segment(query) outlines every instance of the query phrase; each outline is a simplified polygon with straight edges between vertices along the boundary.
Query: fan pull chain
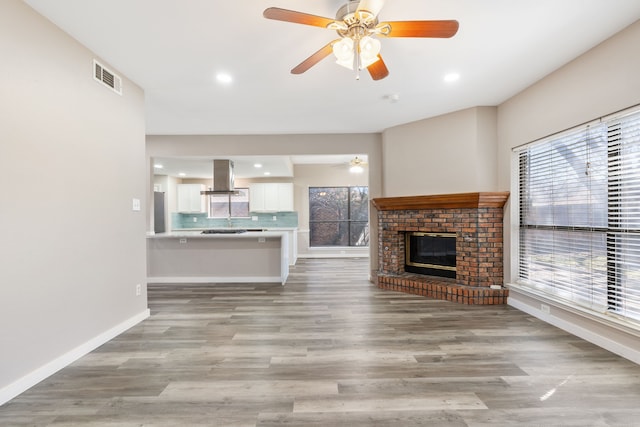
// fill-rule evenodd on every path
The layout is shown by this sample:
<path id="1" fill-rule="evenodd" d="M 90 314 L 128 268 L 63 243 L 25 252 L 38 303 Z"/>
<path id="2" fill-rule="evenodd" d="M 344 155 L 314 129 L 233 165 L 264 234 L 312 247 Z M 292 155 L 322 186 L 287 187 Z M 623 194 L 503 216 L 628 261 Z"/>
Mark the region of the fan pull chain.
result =
<path id="1" fill-rule="evenodd" d="M 354 69 L 356 73 L 356 80 L 360 80 L 361 60 L 360 54 L 361 50 L 360 45 L 360 39 L 361 38 L 358 37 L 354 38 Z"/>

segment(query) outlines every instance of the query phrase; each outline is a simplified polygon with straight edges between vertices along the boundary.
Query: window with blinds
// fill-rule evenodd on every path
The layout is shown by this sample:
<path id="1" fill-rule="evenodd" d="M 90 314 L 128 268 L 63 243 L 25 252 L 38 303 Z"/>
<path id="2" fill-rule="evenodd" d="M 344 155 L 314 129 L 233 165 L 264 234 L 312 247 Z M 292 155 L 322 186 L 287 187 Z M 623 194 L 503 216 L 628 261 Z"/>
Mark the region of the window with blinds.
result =
<path id="1" fill-rule="evenodd" d="M 519 284 L 541 291 L 550 297 L 602 313 L 613 313 L 634 321 L 640 321 L 640 112 L 635 112 L 551 137 L 516 150 L 519 164 L 519 205 L 520 209 Z"/>

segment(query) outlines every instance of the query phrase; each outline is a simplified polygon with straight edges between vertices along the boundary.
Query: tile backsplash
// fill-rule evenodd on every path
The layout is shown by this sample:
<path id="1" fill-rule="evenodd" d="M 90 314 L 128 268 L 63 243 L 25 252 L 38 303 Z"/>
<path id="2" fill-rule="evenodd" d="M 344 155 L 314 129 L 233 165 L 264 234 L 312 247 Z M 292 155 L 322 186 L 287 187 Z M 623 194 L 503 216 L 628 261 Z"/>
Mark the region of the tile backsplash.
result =
<path id="1" fill-rule="evenodd" d="M 171 227 L 173 230 L 180 229 L 188 229 L 193 228 L 197 229 L 210 228 L 226 228 L 230 227 L 237 228 L 281 228 L 298 227 L 298 212 L 271 212 L 267 213 L 261 212 L 250 212 L 251 217 L 245 218 L 231 218 L 230 220 L 217 218 L 208 218 L 206 213 L 195 213 L 191 214 L 179 213 L 171 213 Z M 252 217 L 257 217 L 257 220 L 253 221 Z"/>

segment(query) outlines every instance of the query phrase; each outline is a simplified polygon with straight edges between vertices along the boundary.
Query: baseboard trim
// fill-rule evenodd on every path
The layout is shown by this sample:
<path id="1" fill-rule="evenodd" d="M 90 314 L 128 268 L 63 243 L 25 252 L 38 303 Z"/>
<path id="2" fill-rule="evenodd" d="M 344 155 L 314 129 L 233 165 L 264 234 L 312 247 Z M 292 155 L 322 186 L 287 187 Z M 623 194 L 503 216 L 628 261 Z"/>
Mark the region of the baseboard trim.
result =
<path id="1" fill-rule="evenodd" d="M 327 258 L 369 258 L 369 254 L 359 253 L 347 253 L 342 254 L 332 253 L 306 253 L 298 254 L 298 259 L 302 258 L 311 259 L 318 258 L 316 259 Z"/>
<path id="2" fill-rule="evenodd" d="M 150 316 L 150 310 L 147 309 L 142 312 L 130 318 L 95 337 L 66 353 L 49 362 L 10 384 L 0 390 L 0 405 L 2 405 L 40 382 L 65 367 L 122 333 L 139 323 Z"/>
<path id="3" fill-rule="evenodd" d="M 582 326 L 549 313 L 545 312 L 517 299 L 517 293 L 512 288 L 512 292 L 508 300 L 507 304 L 552 325 L 614 353 L 635 363 L 640 364 L 640 351 L 630 347 L 603 334 L 594 331 Z M 605 332 L 607 327 L 611 328 L 611 326 L 600 324 Z M 556 306 L 555 309 L 563 310 Z M 585 317 L 585 321 L 589 321 Z"/>
<path id="4" fill-rule="evenodd" d="M 192 277 L 175 276 L 171 277 L 147 277 L 147 284 L 188 284 L 199 283 L 197 284 L 206 283 L 283 283 L 287 279 L 279 276 L 235 277 L 218 276 L 202 277 Z"/>

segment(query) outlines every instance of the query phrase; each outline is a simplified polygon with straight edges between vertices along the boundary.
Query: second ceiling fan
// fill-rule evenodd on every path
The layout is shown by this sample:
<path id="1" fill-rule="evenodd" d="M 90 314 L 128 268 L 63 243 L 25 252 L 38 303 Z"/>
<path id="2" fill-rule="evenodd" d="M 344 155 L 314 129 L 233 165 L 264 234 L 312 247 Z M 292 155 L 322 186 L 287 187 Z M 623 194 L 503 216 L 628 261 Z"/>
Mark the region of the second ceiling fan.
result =
<path id="1" fill-rule="evenodd" d="M 263 14 L 264 18 L 325 28 L 336 31 L 340 37 L 328 43 L 291 70 L 294 75 L 303 73 L 332 53 L 336 56 L 338 64 L 356 71 L 356 78 L 359 78 L 359 70 L 366 68 L 374 81 L 388 77 L 389 72 L 380 54 L 380 42 L 376 37 L 411 37 L 434 38 L 450 38 L 458 32 L 459 23 L 455 20 L 431 20 L 389 21 L 379 22 L 377 17 L 385 0 L 352 0 L 339 9 L 335 19 L 284 9 L 273 7 L 266 9 Z"/>

